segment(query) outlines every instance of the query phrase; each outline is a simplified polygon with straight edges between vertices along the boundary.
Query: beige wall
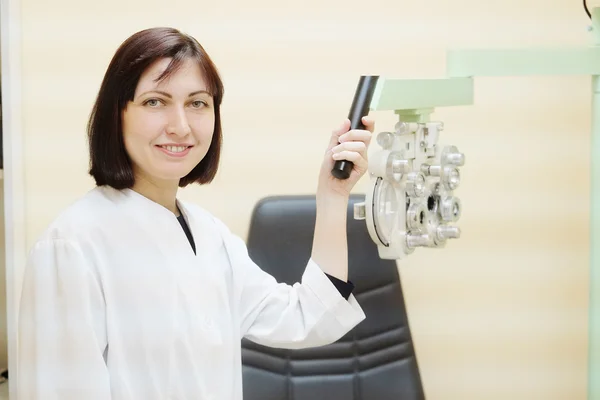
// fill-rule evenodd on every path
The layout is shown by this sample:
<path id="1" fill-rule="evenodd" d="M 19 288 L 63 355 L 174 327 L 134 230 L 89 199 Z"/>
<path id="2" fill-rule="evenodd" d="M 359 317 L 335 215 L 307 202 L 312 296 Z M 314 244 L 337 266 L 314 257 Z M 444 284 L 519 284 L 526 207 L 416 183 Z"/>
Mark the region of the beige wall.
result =
<path id="1" fill-rule="evenodd" d="M 512 0 L 491 3 L 478 0 L 380 1 L 279 2 L 274 0 L 201 2 L 186 0 L 167 2 L 132 0 L 124 1 L 22 0 L 22 79 L 27 243 L 28 247 L 56 215 L 93 185 L 86 174 L 87 158 L 84 131 L 87 116 L 110 57 L 126 36 L 149 26 L 170 25 L 197 36 L 220 68 L 227 89 L 223 109 L 225 140 L 223 163 L 218 177 L 212 186 L 186 190 L 181 196 L 198 202 L 223 219 L 236 233 L 245 236 L 252 207 L 260 198 L 272 194 L 313 193 L 319 162 L 330 131 L 346 115 L 359 74 L 377 73 L 396 78 L 443 77 L 446 49 L 458 47 L 512 47 L 532 45 L 586 45 L 590 39 L 584 28 L 588 22 L 580 3 L 572 1 Z M 476 80 L 476 106 L 439 110 L 435 116 L 446 123 L 442 142 L 456 145 L 468 155 L 459 195 L 463 201 L 462 238 L 441 251 L 418 251 L 400 266 L 420 366 L 428 399 L 525 399 L 584 399 L 586 394 L 589 168 L 590 91 L 588 77 L 532 78 L 484 78 Z M 392 114 L 376 114 L 379 129 L 390 129 L 394 121 Z M 356 192 L 366 188 L 364 179 Z"/>

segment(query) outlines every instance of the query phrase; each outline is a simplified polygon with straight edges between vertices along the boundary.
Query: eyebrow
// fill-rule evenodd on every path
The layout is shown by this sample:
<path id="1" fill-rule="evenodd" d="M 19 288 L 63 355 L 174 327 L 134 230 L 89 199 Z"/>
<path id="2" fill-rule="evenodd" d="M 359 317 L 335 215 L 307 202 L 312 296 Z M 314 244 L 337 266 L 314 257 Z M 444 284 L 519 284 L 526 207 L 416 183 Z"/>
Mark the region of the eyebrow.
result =
<path id="1" fill-rule="evenodd" d="M 173 96 L 166 92 L 158 90 L 151 90 L 138 95 L 138 98 L 146 94 L 153 93 L 161 94 L 162 95 L 168 98 L 173 98 L 171 97 Z M 212 97 L 212 95 L 206 90 L 197 90 L 199 91 L 192 92 L 187 96 L 190 97 L 194 96 L 198 94 L 206 94 Z"/>

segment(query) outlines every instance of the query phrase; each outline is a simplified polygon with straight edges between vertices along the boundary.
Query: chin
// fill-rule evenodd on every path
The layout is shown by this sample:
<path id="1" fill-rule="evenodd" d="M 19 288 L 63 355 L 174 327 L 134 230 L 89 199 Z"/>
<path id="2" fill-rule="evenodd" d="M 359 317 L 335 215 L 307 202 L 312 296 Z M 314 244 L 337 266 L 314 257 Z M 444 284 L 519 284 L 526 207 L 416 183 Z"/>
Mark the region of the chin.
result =
<path id="1" fill-rule="evenodd" d="M 165 181 L 175 181 L 179 182 L 179 180 L 188 175 L 191 171 L 192 170 L 186 170 L 182 171 L 174 171 L 169 173 L 165 173 L 165 171 L 161 171 L 163 172 L 157 175 L 158 178 Z"/>

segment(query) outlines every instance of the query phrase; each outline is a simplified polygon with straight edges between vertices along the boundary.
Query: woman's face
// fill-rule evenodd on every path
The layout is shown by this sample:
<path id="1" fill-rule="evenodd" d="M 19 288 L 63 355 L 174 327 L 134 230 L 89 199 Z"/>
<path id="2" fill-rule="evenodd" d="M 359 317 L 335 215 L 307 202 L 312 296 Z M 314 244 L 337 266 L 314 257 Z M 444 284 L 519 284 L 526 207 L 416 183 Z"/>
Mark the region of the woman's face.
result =
<path id="1" fill-rule="evenodd" d="M 213 97 L 207 92 L 207 86 L 198 65 L 193 60 L 186 60 L 177 71 L 157 85 L 156 80 L 167 67 L 172 59 L 161 59 L 150 66 L 141 76 L 135 92 L 133 101 L 129 102 L 122 114 L 123 136 L 126 150 L 133 163 L 134 175 L 136 179 L 144 179 L 155 183 L 167 181 L 179 182 L 180 178 L 186 176 L 206 155 L 212 139 L 215 122 Z"/>

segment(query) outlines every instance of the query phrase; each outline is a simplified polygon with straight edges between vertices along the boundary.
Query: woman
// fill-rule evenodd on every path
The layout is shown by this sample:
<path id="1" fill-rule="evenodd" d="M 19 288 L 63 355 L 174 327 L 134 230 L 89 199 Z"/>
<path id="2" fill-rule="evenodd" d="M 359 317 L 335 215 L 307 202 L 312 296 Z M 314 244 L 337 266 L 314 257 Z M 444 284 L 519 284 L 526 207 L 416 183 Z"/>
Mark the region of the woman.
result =
<path id="1" fill-rule="evenodd" d="M 33 246 L 25 274 L 20 306 L 17 395 L 20 400 L 39 399 L 117 400 L 126 399 L 242 399 L 240 341 L 243 336 L 264 345 L 285 348 L 320 346 L 337 340 L 365 317 L 351 293 L 352 285 L 347 279 L 346 211 L 351 188 L 367 170 L 367 151 L 374 123 L 365 117 L 366 130 L 349 130 L 349 120 L 332 134 L 320 173 L 317 189 L 317 213 L 313 249 L 301 282 L 291 286 L 278 283 L 249 259 L 244 242 L 232 234 L 219 220 L 200 207 L 177 199 L 178 188 L 193 183 L 208 184 L 216 174 L 221 144 L 220 106 L 224 90 L 216 68 L 197 40 L 173 29 L 163 28 L 140 31 L 121 44 L 108 68 L 88 124 L 91 172 L 97 186 L 59 216 Z M 335 160 L 351 160 L 355 167 L 348 180 L 337 180 L 330 175 Z"/>

